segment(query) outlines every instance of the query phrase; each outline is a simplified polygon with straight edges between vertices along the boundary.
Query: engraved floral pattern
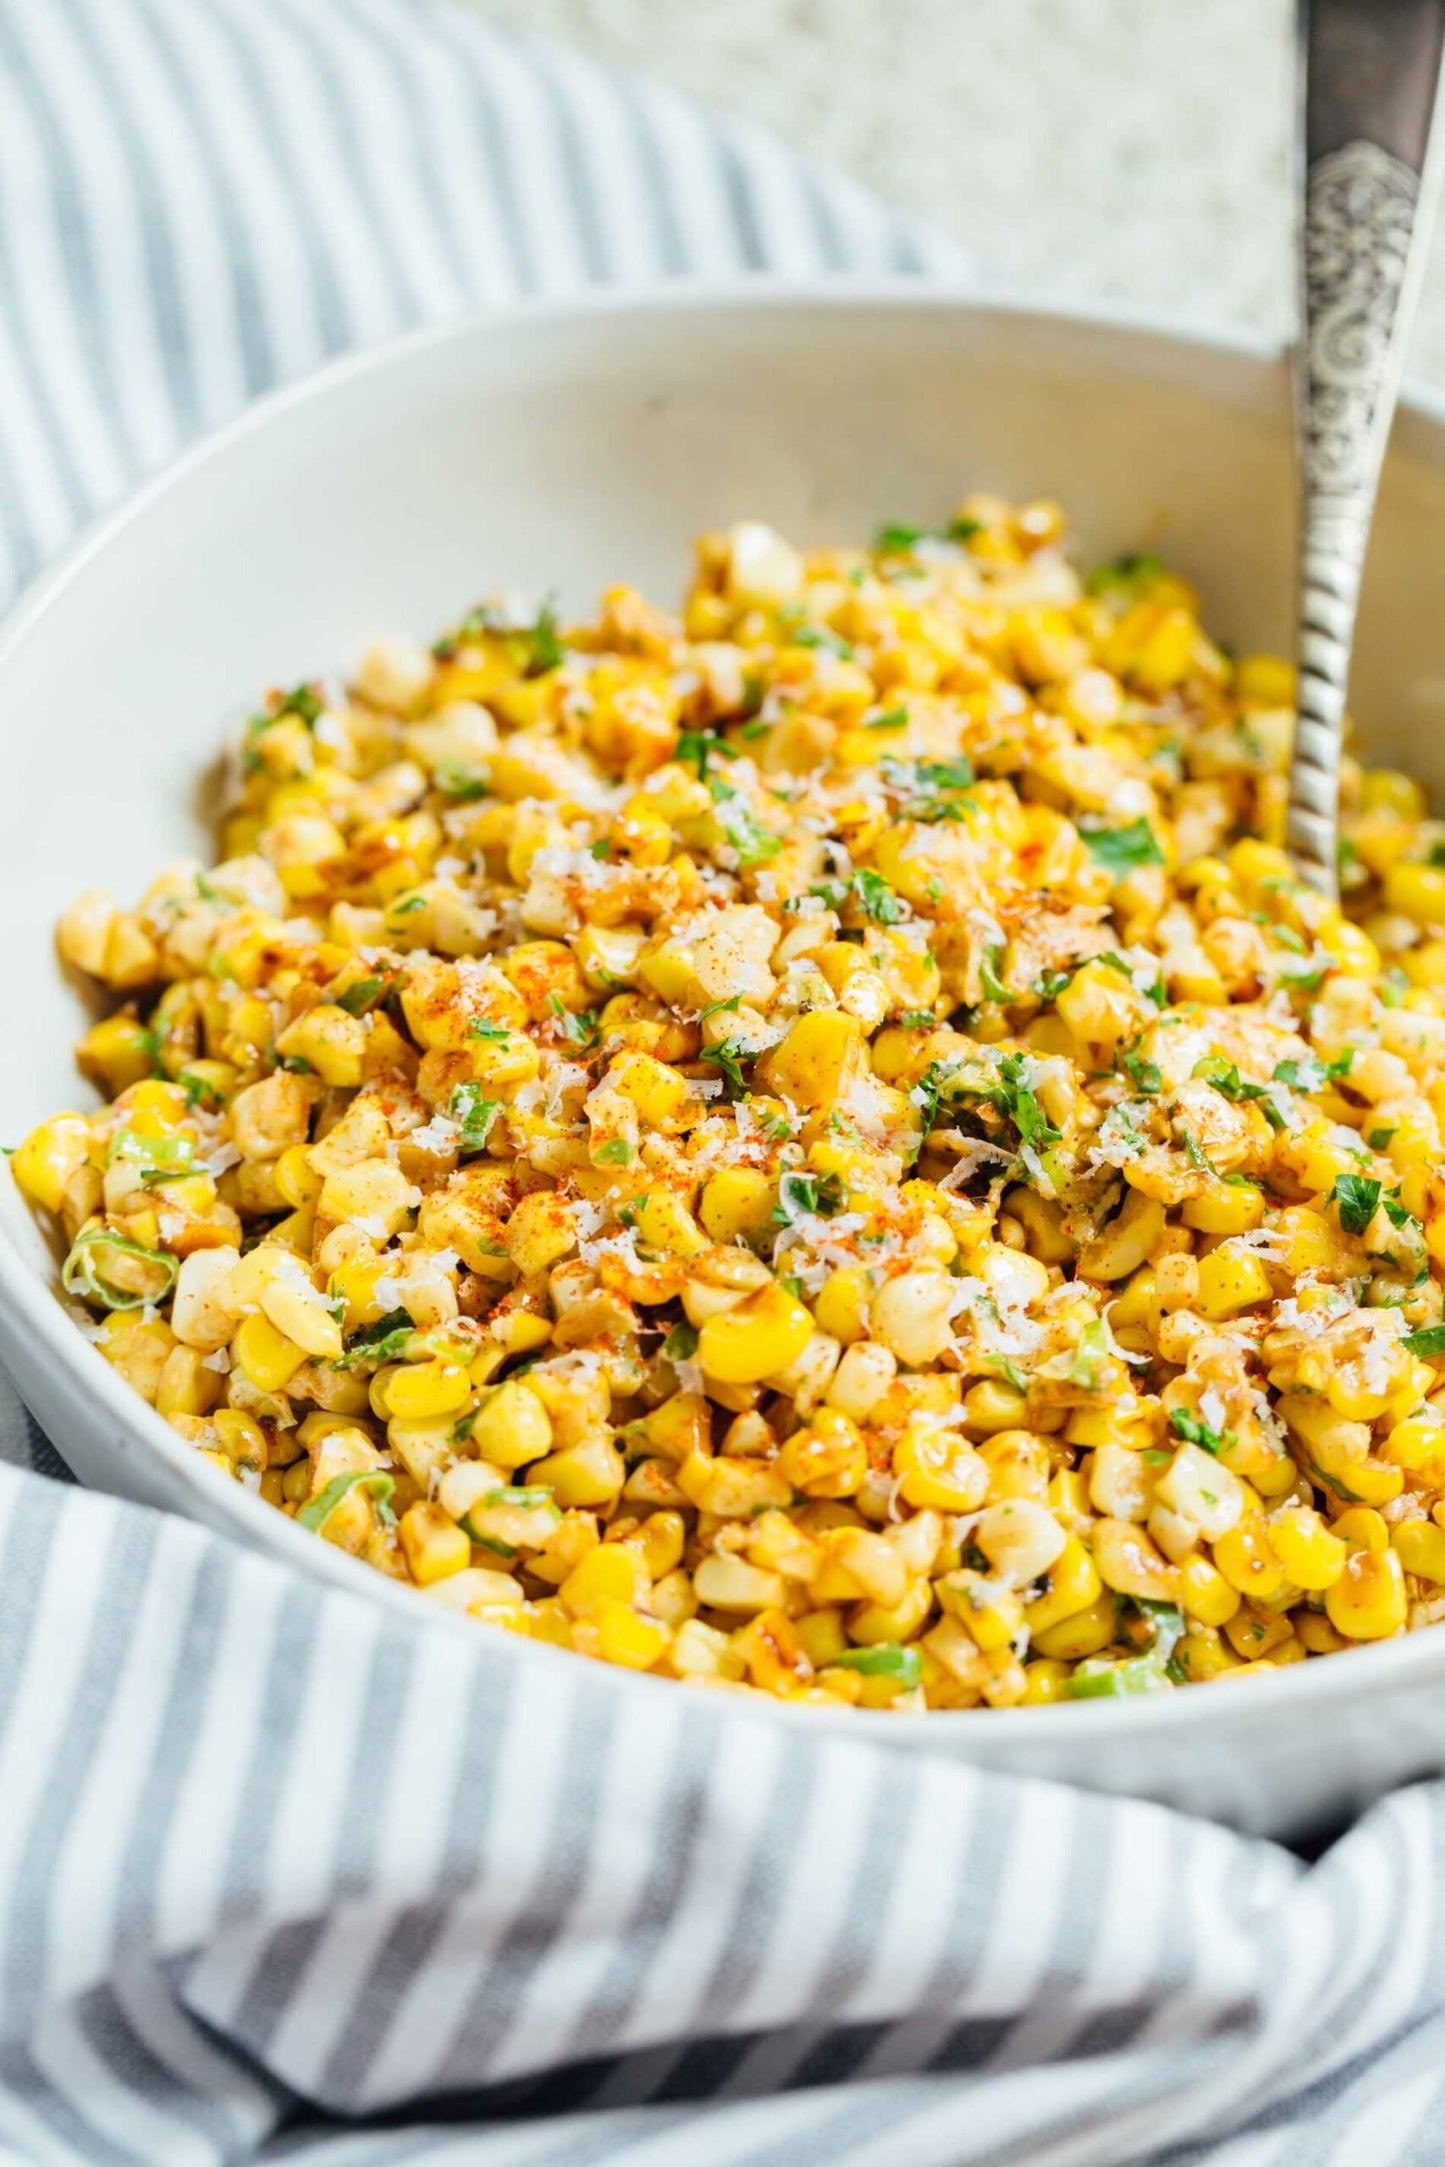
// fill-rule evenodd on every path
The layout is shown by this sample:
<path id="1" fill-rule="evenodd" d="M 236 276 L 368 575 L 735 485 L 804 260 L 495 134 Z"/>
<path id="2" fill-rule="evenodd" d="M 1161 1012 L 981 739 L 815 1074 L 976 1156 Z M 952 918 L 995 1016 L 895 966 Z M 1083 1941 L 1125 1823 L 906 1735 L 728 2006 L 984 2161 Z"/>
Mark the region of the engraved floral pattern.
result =
<path id="1" fill-rule="evenodd" d="M 1309 174 L 1305 257 L 1309 386 L 1308 441 L 1312 480 L 1322 488 L 1352 489 L 1366 486 L 1380 449 L 1375 439 L 1379 395 L 1405 270 L 1418 193 L 1418 175 L 1373 143 L 1356 140 L 1317 162 Z"/>

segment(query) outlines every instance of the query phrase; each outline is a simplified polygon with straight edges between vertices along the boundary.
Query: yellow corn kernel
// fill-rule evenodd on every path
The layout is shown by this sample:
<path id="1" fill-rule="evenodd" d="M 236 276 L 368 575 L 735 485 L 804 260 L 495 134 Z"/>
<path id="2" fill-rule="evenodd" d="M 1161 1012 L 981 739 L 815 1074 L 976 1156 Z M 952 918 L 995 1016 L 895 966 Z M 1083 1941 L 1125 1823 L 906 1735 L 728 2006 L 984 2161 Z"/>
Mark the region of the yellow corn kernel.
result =
<path id="1" fill-rule="evenodd" d="M 470 1565 L 471 1547 L 469 1536 L 436 1505 L 422 1501 L 410 1507 L 401 1517 L 398 1532 L 409 1569 L 418 1585 L 425 1587 L 459 1572 Z"/>
<path id="2" fill-rule="evenodd" d="M 168 1417 L 177 1414 L 201 1416 L 214 1408 L 222 1393 L 224 1379 L 216 1371 L 205 1366 L 205 1359 L 196 1349 L 176 1344 L 167 1356 L 157 1383 L 155 1403 L 158 1412 Z"/>
<path id="3" fill-rule="evenodd" d="M 48 1212 L 58 1212 L 68 1181 L 87 1163 L 90 1146 L 90 1126 L 82 1115 L 64 1113 L 51 1118 L 32 1130 L 11 1157 L 11 1170 L 25 1197 Z"/>
<path id="4" fill-rule="evenodd" d="M 1033 1642 L 1053 1627 L 1090 1609 L 1098 1600 L 1102 1591 L 1102 1583 L 1092 1556 L 1075 1535 L 1070 1534 L 1048 1572 L 1044 1591 L 1026 1607 L 1025 1616 Z"/>
<path id="5" fill-rule="evenodd" d="M 1213 1546 L 1215 1564 L 1228 1583 L 1243 1595 L 1259 1600 L 1267 1600 L 1286 1584 L 1286 1570 L 1273 1545 L 1269 1525 L 1257 1516 L 1249 1516 L 1216 1539 Z"/>
<path id="6" fill-rule="evenodd" d="M 235 1467 L 245 1466 L 263 1469 L 276 1460 L 276 1454 L 268 1449 L 266 1435 L 254 1418 L 240 1410 L 223 1407 L 215 1410 L 211 1418 L 211 1426 L 221 1450 Z M 297 1481 L 305 1480 L 307 1487 L 301 1493 L 304 1498 L 309 1488 L 310 1472 L 308 1461 L 303 1457 L 294 1464 L 301 1470 Z"/>
<path id="7" fill-rule="evenodd" d="M 1118 1624 L 1117 1600 L 1110 1590 L 1104 1589 L 1091 1604 L 1032 1635 L 1031 1647 L 1037 1654 L 1051 1659 L 1072 1662 L 1101 1651 L 1114 1641 Z"/>
<path id="8" fill-rule="evenodd" d="M 744 1168 L 724 1168 L 709 1179 L 700 1198 L 699 1215 L 703 1227 L 714 1242 L 726 1245 L 739 1239 L 750 1240 L 763 1236 L 771 1226 L 776 1194 L 775 1185 L 766 1175 Z"/>
<path id="9" fill-rule="evenodd" d="M 1271 1296 L 1273 1291 L 1267 1271 L 1258 1256 L 1248 1251 L 1231 1249 L 1227 1243 L 1198 1261 L 1199 1287 L 1194 1306 L 1198 1313 L 1211 1321 L 1222 1321 Z"/>
<path id="10" fill-rule="evenodd" d="M 287 1148 L 275 1162 L 273 1171 L 277 1188 L 284 1202 L 295 1209 L 315 1202 L 321 1194 L 324 1178 L 311 1166 L 308 1146 L 294 1145 Z"/>
<path id="11" fill-rule="evenodd" d="M 781 1575 L 752 1566 L 737 1556 L 714 1553 L 701 1561 L 693 1575 L 694 1587 L 700 1602 L 708 1608 L 752 1613 L 777 1608 L 787 1608 L 787 1586 Z"/>
<path id="12" fill-rule="evenodd" d="M 760 1087 L 790 1100 L 796 1105 L 812 1108 L 835 1104 L 846 1095 L 847 1084 L 862 1071 L 863 1024 L 858 1019 L 839 1010 L 816 1009 L 797 1017 L 777 1046 L 757 1066 Z"/>
<path id="13" fill-rule="evenodd" d="M 1204 1553 L 1199 1552 L 1186 1559 L 1179 1569 L 1180 1583 L 1179 1605 L 1188 1616 L 1207 1628 L 1217 1628 L 1227 1624 L 1239 1609 L 1242 1597 Z"/>
<path id="14" fill-rule="evenodd" d="M 847 1347 L 859 1340 L 866 1328 L 872 1288 L 866 1270 L 859 1266 L 846 1265 L 832 1274 L 817 1295 L 813 1307 L 817 1327 Z"/>
<path id="15" fill-rule="evenodd" d="M 736 1682 L 742 1678 L 746 1668 L 744 1658 L 732 1645 L 729 1635 L 693 1617 L 677 1629 L 669 1653 L 671 1667 L 679 1677 L 703 1678 Z"/>
<path id="16" fill-rule="evenodd" d="M 281 1032 L 276 1041 L 276 1052 L 288 1060 L 301 1060 L 328 1085 L 351 1088 L 362 1082 L 369 1025 L 337 1004 L 323 1003 L 305 1012 Z"/>
<path id="17" fill-rule="evenodd" d="M 708 1318 L 700 1330 L 697 1360 L 707 1375 L 727 1384 L 754 1384 L 785 1368 L 800 1355 L 815 1327 L 809 1311 L 776 1282 L 771 1282 L 736 1305 Z"/>
<path id="18" fill-rule="evenodd" d="M 438 1358 L 427 1362 L 404 1364 L 381 1373 L 384 1380 L 380 1393 L 385 1414 L 405 1419 L 421 1419 L 459 1413 L 471 1400 L 472 1384 L 466 1368 L 459 1362 Z"/>
<path id="19" fill-rule="evenodd" d="M 781 1610 L 760 1612 L 734 1635 L 734 1646 L 744 1655 L 752 1685 L 785 1698 L 811 1683 L 814 1667 L 794 1622 Z"/>
<path id="20" fill-rule="evenodd" d="M 285 1338 L 314 1359 L 336 1360 L 344 1350 L 340 1324 L 317 1289 L 299 1273 L 296 1277 L 272 1276 L 258 1289 L 257 1299 L 265 1316 Z"/>
<path id="21" fill-rule="evenodd" d="M 1315 1509 L 1297 1504 L 1276 1513 L 1269 1522 L 1269 1540 L 1290 1582 L 1307 1591 L 1324 1591 L 1343 1574 L 1347 1553 L 1346 1543 L 1330 1530 Z"/>
<path id="22" fill-rule="evenodd" d="M 1347 1640 L 1372 1640 L 1388 1637 L 1404 1629 L 1409 1608 L 1401 1557 L 1392 1549 L 1379 1550 L 1362 1549 L 1351 1551 L 1341 1578 L 1325 1592 L 1326 1613 L 1332 1625 Z"/>
<path id="23" fill-rule="evenodd" d="M 686 1538 L 686 1526 L 680 1513 L 672 1510 L 663 1510 L 650 1513 L 634 1540 L 652 1580 L 661 1580 L 677 1567 L 682 1557 Z"/>
<path id="24" fill-rule="evenodd" d="M 1262 1224 L 1266 1207 L 1263 1193 L 1255 1184 L 1216 1184 L 1199 1197 L 1186 1200 L 1180 1212 L 1185 1226 L 1202 1233 L 1227 1236 L 1248 1232 Z"/>
<path id="25" fill-rule="evenodd" d="M 612 1601 L 631 1606 L 644 1603 L 651 1583 L 641 1551 L 630 1543 L 606 1542 L 591 1550 L 560 1583 L 557 1596 L 573 1617 L 590 1616 L 603 1602 Z"/>
<path id="26" fill-rule="evenodd" d="M 1072 1672 L 1066 1663 L 1045 1658 L 1026 1663 L 1024 1671 L 1026 1684 L 1023 1699 L 1024 1705 L 1048 1705 L 1067 1698 L 1067 1681 Z"/>
<path id="27" fill-rule="evenodd" d="M 530 1480 L 537 1485 L 551 1487 L 556 1503 L 563 1509 L 604 1507 L 613 1503 L 620 1494 L 626 1478 L 625 1463 L 605 1432 L 599 1431 L 574 1445 L 547 1455 L 530 1468 Z"/>
<path id="28" fill-rule="evenodd" d="M 1295 1614 L 1295 1635 L 1308 1654 L 1325 1654 L 1339 1652 L 1350 1644 L 1339 1634 L 1326 1615 L 1303 1609 Z"/>
<path id="29" fill-rule="evenodd" d="M 405 1225 L 412 1206 L 413 1190 L 400 1167 L 380 1158 L 366 1160 L 327 1175 L 316 1205 L 320 1214 L 329 1220 L 358 1222 L 379 1241 L 391 1237 Z"/>
<path id="30" fill-rule="evenodd" d="M 903 1500 L 916 1509 L 931 1508 L 955 1513 L 975 1511 L 982 1506 L 989 1490 L 989 1464 L 954 1430 L 919 1422 L 908 1424 L 893 1448 L 893 1465 Z"/>
<path id="31" fill-rule="evenodd" d="M 794 1622 L 800 1645 L 815 1669 L 821 1669 L 836 1661 L 849 1645 L 840 1611 L 835 1608 L 825 1608 L 808 1612 Z"/>
<path id="32" fill-rule="evenodd" d="M 1105 1516 L 1096 1522 L 1092 1531 L 1094 1562 L 1105 1587 L 1137 1599 L 1177 1602 L 1179 1593 L 1179 1572 L 1162 1555 L 1146 1532 L 1131 1522 Z"/>
<path id="33" fill-rule="evenodd" d="M 962 1622 L 979 1647 L 988 1650 L 1013 1645 L 1025 1621 L 1025 1610 L 1016 1593 L 968 1568 L 948 1573 L 934 1583 L 934 1593 L 942 1611 Z"/>
<path id="34" fill-rule="evenodd" d="M 1396 1526 L 1391 1537 L 1391 1544 L 1406 1571 L 1419 1577 L 1438 1583 L 1445 1582 L 1445 1531 L 1431 1521 L 1415 1520 Z"/>
<path id="35" fill-rule="evenodd" d="M 625 1602 L 608 1600 L 600 1604 L 590 1622 L 595 1630 L 595 1653 L 601 1660 L 642 1672 L 651 1669 L 667 1651 L 670 1637 L 666 1626 L 652 1618 L 641 1616 Z"/>
<path id="36" fill-rule="evenodd" d="M 1400 858 L 1387 869 L 1384 881 L 1384 902 L 1387 909 L 1401 914 L 1422 926 L 1445 926 L 1445 868 Z"/>
<path id="37" fill-rule="evenodd" d="M 494 1389 L 484 1401 L 471 1428 L 471 1446 L 482 1459 L 510 1471 L 542 1458 L 551 1449 L 553 1438 L 551 1419 L 537 1394 L 521 1380 L 509 1380 Z"/>
<path id="38" fill-rule="evenodd" d="M 1174 1648 L 1174 1661 L 1190 1682 L 1202 1682 L 1239 1667 L 1238 1658 L 1222 1639 L 1217 1629 L 1201 1625 L 1186 1632 Z"/>
<path id="39" fill-rule="evenodd" d="M 285 1335 L 263 1314 L 252 1314 L 243 1318 L 237 1329 L 232 1345 L 233 1356 L 253 1383 L 263 1392 L 281 1392 L 307 1358 L 306 1350 Z"/>
<path id="40" fill-rule="evenodd" d="M 1382 1515 L 1371 1508 L 1356 1506 L 1342 1513 L 1333 1524 L 1332 1532 L 1350 1553 L 1363 1550 L 1382 1553 L 1390 1544 L 1390 1530 Z"/>

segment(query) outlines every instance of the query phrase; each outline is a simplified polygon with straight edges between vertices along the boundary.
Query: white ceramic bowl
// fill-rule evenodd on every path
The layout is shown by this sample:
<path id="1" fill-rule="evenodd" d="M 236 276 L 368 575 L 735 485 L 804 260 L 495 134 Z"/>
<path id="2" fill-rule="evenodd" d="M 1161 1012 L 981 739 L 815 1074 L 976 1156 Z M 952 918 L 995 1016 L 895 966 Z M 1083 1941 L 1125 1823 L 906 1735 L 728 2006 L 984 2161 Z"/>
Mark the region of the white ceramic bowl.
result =
<path id="1" fill-rule="evenodd" d="M 937 517 L 968 487 L 1061 497 L 1086 558 L 1156 545 L 1201 587 L 1210 628 L 1243 647 L 1288 641 L 1291 495 L 1287 382 L 1278 356 L 1244 342 L 1177 334 L 1118 318 L 834 286 L 826 294 L 759 290 L 542 309 L 400 343 L 262 404 L 103 524 L 24 603 L 0 637 L 0 924 L 6 932 L 0 1059 L 0 1138 L 13 1143 L 44 1114 L 85 1100 L 70 1053 L 87 1009 L 55 961 L 51 927 L 78 887 L 106 883 L 127 901 L 168 856 L 207 846 L 198 786 L 226 728 L 263 687 L 348 663 L 381 630 L 431 631 L 490 586 L 556 586 L 576 605 L 617 577 L 675 595 L 695 531 L 750 515 L 809 541 L 857 539 L 883 519 Z M 772 1707 L 776 1720 L 837 1724 L 991 1766 L 1150 1795 L 1248 1827 L 1284 1833 L 1321 1825 L 1445 1756 L 1445 1630 L 1313 1662 L 1261 1680 L 1140 1701 L 904 1719 Z M 313 1538 L 202 1464 L 85 1343 L 56 1296 L 56 1258 L 6 1176 L 0 1179 L 0 1357 L 83 1480 L 196 1518 L 454 1630 L 471 1630 Z M 1445 529 L 1445 419 L 1421 399 L 1402 414 L 1389 467 L 1364 607 L 1355 704 L 1370 747 L 1445 787 L 1445 609 L 1435 567 Z M 573 1660 L 508 1637 L 518 1663 Z M 629 1689 L 658 1696 L 677 1689 L 640 1678 Z"/>

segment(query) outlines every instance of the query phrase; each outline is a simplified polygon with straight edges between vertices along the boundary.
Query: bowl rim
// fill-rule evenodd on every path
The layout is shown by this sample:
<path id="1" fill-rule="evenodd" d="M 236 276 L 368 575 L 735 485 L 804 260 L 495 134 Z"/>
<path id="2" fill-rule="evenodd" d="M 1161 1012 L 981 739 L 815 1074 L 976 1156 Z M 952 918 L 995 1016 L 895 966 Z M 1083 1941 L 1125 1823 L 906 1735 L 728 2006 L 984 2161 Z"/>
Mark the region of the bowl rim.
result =
<path id="1" fill-rule="evenodd" d="M 828 315 L 861 308 L 892 314 L 977 316 L 1019 328 L 1111 333 L 1189 353 L 1209 352 L 1257 364 L 1284 363 L 1286 344 L 1252 330 L 1111 301 L 1087 301 L 1019 288 L 980 291 L 964 280 L 822 274 L 812 278 L 758 273 L 719 278 L 678 278 L 664 286 L 610 285 L 479 309 L 342 356 L 261 396 L 202 436 L 86 524 L 56 560 L 23 590 L 0 621 L 0 671 L 95 557 L 121 541 L 129 527 L 169 491 L 298 407 L 325 400 L 343 386 L 408 367 L 431 353 L 516 329 L 565 328 L 617 316 L 781 315 L 793 309 Z M 956 1751 L 964 1723 L 982 1714 L 978 1759 L 1034 1747 L 1045 1761 L 1051 1748 L 1157 1737 L 1176 1725 L 1271 1725 L 1288 1711 L 1321 1713 L 1337 1700 L 1445 1674 L 1445 1640 L 1428 1630 L 1338 1652 L 1343 1660 L 1296 1664 L 1252 1680 L 1248 1696 L 1184 1693 L 986 1710 L 934 1711 L 918 1726 L 883 1711 L 801 1705 L 765 1695 L 747 1696 L 747 1710 L 859 1741 L 925 1746 L 945 1722 L 948 1751 Z M 391 1608 L 413 1624 L 473 1634 L 476 1622 L 418 1594 L 301 1528 L 238 1483 L 222 1486 L 157 1412 L 132 1392 L 76 1327 L 76 1311 L 33 1274 L 9 1238 L 0 1232 L 0 1337 L 25 1338 L 52 1360 L 67 1392 L 86 1395 L 198 1505 L 193 1518 L 210 1531 L 229 1521 L 240 1543 Z M 1399 402 L 1403 411 L 1445 429 L 1445 392 L 1408 384 Z M 575 1683 L 578 1675 L 568 1650 L 507 1633 L 506 1648 L 519 1662 L 566 1663 Z M 596 1682 L 620 1691 L 675 1692 L 677 1682 L 602 1665 Z"/>

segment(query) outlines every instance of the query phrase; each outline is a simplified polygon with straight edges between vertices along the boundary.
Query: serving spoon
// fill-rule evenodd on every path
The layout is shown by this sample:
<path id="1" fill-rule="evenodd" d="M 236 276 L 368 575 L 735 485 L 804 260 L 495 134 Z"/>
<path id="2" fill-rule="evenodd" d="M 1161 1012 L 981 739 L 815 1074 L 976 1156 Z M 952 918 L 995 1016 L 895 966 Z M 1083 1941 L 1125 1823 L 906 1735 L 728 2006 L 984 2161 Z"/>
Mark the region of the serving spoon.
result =
<path id="1" fill-rule="evenodd" d="M 1300 0 L 1298 23 L 1301 328 L 1295 351 L 1296 437 L 1299 496 L 1299 559 L 1297 604 L 1298 715 L 1291 767 L 1287 841 L 1300 875 L 1334 900 L 1338 892 L 1338 798 L 1348 676 L 1362 573 L 1384 452 L 1394 412 L 1403 355 L 1423 270 L 1445 131 L 1433 131 L 1445 38 L 1445 0 Z"/>

